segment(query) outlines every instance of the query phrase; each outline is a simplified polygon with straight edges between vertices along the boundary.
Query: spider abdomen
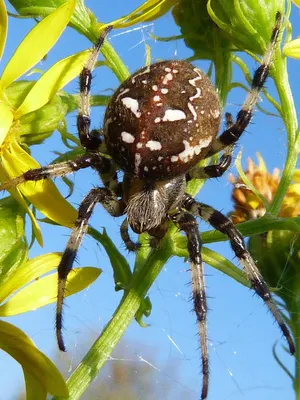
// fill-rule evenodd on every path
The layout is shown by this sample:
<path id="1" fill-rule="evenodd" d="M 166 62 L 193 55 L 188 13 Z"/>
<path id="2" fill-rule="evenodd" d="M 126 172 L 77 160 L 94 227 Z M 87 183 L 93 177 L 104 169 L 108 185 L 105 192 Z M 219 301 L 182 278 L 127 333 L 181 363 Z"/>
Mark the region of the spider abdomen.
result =
<path id="1" fill-rule="evenodd" d="M 164 61 L 142 68 L 125 81 L 116 91 L 112 97 L 105 114 L 104 128 L 105 140 L 109 153 L 121 169 L 142 179 L 162 180 L 183 174 L 205 157 L 211 146 L 212 141 L 217 135 L 220 123 L 221 113 L 219 98 L 211 82 L 204 73 L 185 61 Z"/>

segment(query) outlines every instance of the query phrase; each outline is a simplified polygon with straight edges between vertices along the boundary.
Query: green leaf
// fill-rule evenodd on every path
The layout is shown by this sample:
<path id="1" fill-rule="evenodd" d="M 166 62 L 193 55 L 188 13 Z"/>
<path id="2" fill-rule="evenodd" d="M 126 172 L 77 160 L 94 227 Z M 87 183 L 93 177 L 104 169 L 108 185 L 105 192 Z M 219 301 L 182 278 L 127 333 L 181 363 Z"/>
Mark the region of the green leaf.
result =
<path id="1" fill-rule="evenodd" d="M 103 234 L 99 233 L 98 231 L 91 227 L 90 227 L 88 231 L 89 234 L 102 244 L 110 260 L 113 269 L 115 286 L 115 290 L 119 290 L 123 289 L 127 287 L 131 280 L 132 275 L 129 264 L 124 256 L 120 253 L 116 247 L 113 242 L 107 234 L 105 228 L 103 228 Z"/>
<path id="2" fill-rule="evenodd" d="M 286 218 L 276 217 L 270 214 L 266 214 L 261 218 L 245 222 L 237 225 L 238 230 L 245 236 L 251 236 L 267 232 L 271 230 L 288 230 L 294 232 L 300 232 L 300 217 Z M 201 233 L 201 237 L 204 243 L 210 243 L 228 240 L 228 238 L 223 234 L 214 230 Z"/>
<path id="3" fill-rule="evenodd" d="M 101 243 L 105 249 L 106 252 L 109 257 L 114 272 L 115 290 L 117 291 L 121 290 L 128 291 L 129 289 L 132 278 L 132 273 L 129 265 L 127 261 L 124 256 L 120 253 L 116 247 L 113 242 L 107 234 L 106 230 L 104 228 L 102 234 L 95 230 L 94 228 L 90 227 L 88 233 Z M 150 313 L 151 313 L 152 305 L 149 297 L 147 296 L 142 302 L 140 307 L 136 313 L 135 318 L 141 327 L 146 327 L 147 325 L 142 320 L 143 316 L 149 317 Z M 140 250 L 137 253 L 137 257 L 141 258 L 141 254 L 145 255 L 146 253 L 149 254 L 149 245 L 147 244 L 146 246 L 142 246 Z M 147 236 L 148 241 L 148 234 L 143 236 Z"/>
<path id="4" fill-rule="evenodd" d="M 229 276 L 237 281 L 247 287 L 251 287 L 251 286 L 243 271 L 241 270 L 223 256 L 217 253 L 210 249 L 203 247 L 202 250 L 202 254 L 203 262 L 208 264 Z"/>
<path id="5" fill-rule="evenodd" d="M 31 81 L 19 80 L 15 82 L 14 82 L 8 87 L 6 88 L 5 93 L 6 96 L 9 102 L 13 107 L 16 110 L 19 106 L 24 100 L 28 93 L 35 83 L 35 81 Z"/>
<path id="6" fill-rule="evenodd" d="M 25 261 L 27 258 L 28 247 L 25 239 L 24 226 L 24 213 L 22 207 L 10 196 L 0 200 L 0 244 L 1 248 L 0 261 L 0 299 L 5 291 L 5 286 L 7 283 Z"/>
<path id="7" fill-rule="evenodd" d="M 140 326 L 144 328 L 145 327 L 149 326 L 149 324 L 146 324 L 142 319 L 145 315 L 145 317 L 149 317 L 151 313 L 152 309 L 152 304 L 150 299 L 148 295 L 147 297 L 145 297 L 140 307 L 135 316 L 135 319 Z"/>
<path id="8" fill-rule="evenodd" d="M 18 132 L 22 136 L 28 135 L 32 135 L 32 136 L 51 131 L 52 132 L 59 127 L 59 125 L 66 115 L 68 111 L 68 106 L 64 103 L 59 95 L 55 95 L 48 103 L 37 110 L 21 116 L 19 120 L 20 124 Z M 22 137 L 23 141 L 27 139 Z"/>

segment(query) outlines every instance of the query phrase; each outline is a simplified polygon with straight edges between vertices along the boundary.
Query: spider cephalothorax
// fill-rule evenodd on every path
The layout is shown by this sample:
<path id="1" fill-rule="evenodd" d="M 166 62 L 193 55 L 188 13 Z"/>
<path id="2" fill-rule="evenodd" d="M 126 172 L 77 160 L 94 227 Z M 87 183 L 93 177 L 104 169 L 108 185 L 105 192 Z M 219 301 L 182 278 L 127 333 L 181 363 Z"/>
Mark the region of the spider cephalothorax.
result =
<path id="1" fill-rule="evenodd" d="M 169 210 L 180 207 L 184 193 L 185 185 L 185 177 L 181 176 L 165 181 L 152 181 L 148 180 L 144 181 L 132 176 L 126 175 L 124 181 L 124 197 L 128 222 L 134 232 L 139 233 L 148 232 L 153 236 L 155 236 L 155 229 L 158 228 L 161 230 L 161 226 L 167 219 Z"/>
<path id="2" fill-rule="evenodd" d="M 78 211 L 78 217 L 58 269 L 58 290 L 56 324 L 57 338 L 60 349 L 65 349 L 61 331 L 62 327 L 62 308 L 66 281 L 95 205 L 99 202 L 113 216 L 127 215 L 121 226 L 121 235 L 128 250 L 135 250 L 139 247 L 129 238 L 128 225 L 137 233 L 147 232 L 155 239 L 150 243 L 157 243 L 167 232 L 170 221 L 186 234 L 191 270 L 194 308 L 197 318 L 201 349 L 203 381 L 201 399 L 207 399 L 209 370 L 206 320 L 207 306 L 201 252 L 201 241 L 196 218 L 199 217 L 227 236 L 233 250 L 255 291 L 264 301 L 276 320 L 289 345 L 290 352 L 295 353 L 295 347 L 289 331 L 272 298 L 268 287 L 247 250 L 242 236 L 229 219 L 211 207 L 195 200 L 185 192 L 186 182 L 194 178 L 212 178 L 221 176 L 230 165 L 233 147 L 250 122 L 256 101 L 267 77 L 281 23 L 281 14 L 277 13 L 271 39 L 260 65 L 254 75 L 251 89 L 234 123 L 230 115 L 226 115 L 227 129 L 217 137 L 221 119 L 220 102 L 216 91 L 206 74 L 185 61 L 164 61 L 142 68 L 125 81 L 113 95 L 106 110 L 103 133 L 104 139 L 90 130 L 90 108 L 89 95 L 92 73 L 99 51 L 108 30 L 100 37 L 80 76 L 80 97 L 77 124 L 80 141 L 87 153 L 74 160 L 35 169 L 1 185 L 0 190 L 7 189 L 29 180 L 36 180 L 59 176 L 92 166 L 99 174 L 105 186 L 92 189 L 82 202 Z M 222 155 L 217 164 L 201 167 L 197 165 L 199 161 L 221 151 Z M 118 183 L 116 172 L 118 168 L 124 172 L 123 183 Z M 99 147 L 106 149 L 111 159 L 100 155 Z"/>

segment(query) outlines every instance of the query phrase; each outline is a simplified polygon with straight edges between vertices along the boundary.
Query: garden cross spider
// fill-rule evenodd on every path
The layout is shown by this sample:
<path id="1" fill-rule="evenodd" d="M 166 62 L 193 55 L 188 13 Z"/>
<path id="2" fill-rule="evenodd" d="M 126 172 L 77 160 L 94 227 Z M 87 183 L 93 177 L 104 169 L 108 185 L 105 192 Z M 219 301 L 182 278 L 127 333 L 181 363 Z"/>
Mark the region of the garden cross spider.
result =
<path id="1" fill-rule="evenodd" d="M 27 181 L 34 181 L 64 175 L 90 166 L 100 174 L 104 187 L 93 188 L 80 204 L 77 219 L 58 268 L 58 288 L 56 322 L 56 329 L 59 348 L 65 350 L 62 334 L 62 308 L 66 281 L 82 239 L 88 228 L 88 222 L 96 204 L 100 203 L 113 217 L 128 214 L 121 227 L 121 235 L 128 250 L 135 250 L 138 246 L 129 238 L 128 225 L 136 233 L 148 232 L 157 242 L 166 234 L 170 221 L 186 234 L 190 263 L 194 309 L 197 317 L 201 349 L 203 381 L 201 399 L 207 399 L 209 370 L 206 320 L 207 308 L 203 269 L 201 257 L 201 240 L 195 216 L 199 217 L 227 236 L 232 248 L 256 293 L 262 298 L 273 315 L 288 343 L 291 354 L 295 353 L 295 347 L 289 331 L 272 298 L 268 287 L 247 250 L 242 236 L 229 219 L 208 205 L 198 202 L 185 192 L 186 182 L 193 178 L 219 178 L 230 166 L 233 147 L 250 122 L 256 102 L 267 77 L 281 23 L 281 16 L 278 11 L 270 40 L 260 65 L 254 74 L 251 88 L 234 123 L 227 115 L 227 129 L 217 137 L 222 115 L 219 97 L 211 82 L 204 73 L 185 61 L 162 61 L 140 69 L 119 86 L 109 102 L 104 118 L 103 139 L 96 131 L 90 131 L 90 90 L 93 70 L 102 44 L 111 26 L 103 32 L 80 75 L 80 93 L 77 125 L 80 141 L 87 152 L 74 160 L 30 170 L 0 186 L 0 190 L 8 189 Z M 220 151 L 224 152 L 217 164 L 204 167 L 197 166 L 198 162 Z M 123 182 L 118 184 L 116 172 L 118 168 L 124 172 Z M 101 156 L 100 150 L 105 150 L 111 159 Z"/>

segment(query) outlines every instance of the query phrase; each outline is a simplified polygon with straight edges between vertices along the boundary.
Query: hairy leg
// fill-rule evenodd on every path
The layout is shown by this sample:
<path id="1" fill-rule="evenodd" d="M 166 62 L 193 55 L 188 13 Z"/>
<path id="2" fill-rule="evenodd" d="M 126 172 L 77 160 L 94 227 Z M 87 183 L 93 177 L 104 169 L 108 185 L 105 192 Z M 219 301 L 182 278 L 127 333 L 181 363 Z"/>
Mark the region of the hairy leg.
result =
<path id="1" fill-rule="evenodd" d="M 291 354 L 294 354 L 295 350 L 295 346 L 289 330 L 272 298 L 269 288 L 248 251 L 247 250 L 243 237 L 233 224 L 231 220 L 226 217 L 220 212 L 205 204 L 197 202 L 186 193 L 185 198 L 182 206 L 194 215 L 199 217 L 210 224 L 217 230 L 225 234 L 228 238 L 234 252 L 245 272 L 254 290 L 263 300 L 272 314 L 279 326 L 288 343 Z"/>
<path id="2" fill-rule="evenodd" d="M 65 351 L 65 347 L 62 335 L 62 310 L 67 277 L 72 269 L 76 255 L 84 234 L 87 232 L 89 220 L 97 203 L 99 203 L 113 216 L 121 216 L 124 212 L 124 206 L 122 202 L 118 200 L 114 193 L 107 188 L 96 188 L 91 190 L 81 203 L 78 210 L 78 216 L 64 252 L 60 263 L 58 267 L 58 292 L 57 299 L 56 322 L 56 330 L 58 345 L 61 351 Z"/>
<path id="3" fill-rule="evenodd" d="M 194 308 L 197 318 L 200 341 L 202 364 L 202 370 L 203 380 L 201 396 L 201 400 L 206 400 L 208 392 L 209 370 L 209 362 L 207 342 L 208 341 L 207 332 L 207 324 L 206 320 L 207 310 L 207 305 L 205 287 L 203 266 L 201 254 L 201 247 L 202 245 L 199 232 L 198 224 L 193 215 L 188 212 L 182 210 L 177 213 L 171 214 L 170 216 L 175 225 L 187 235 L 187 245 L 190 259 L 190 263 L 192 287 L 192 293 Z"/>
<path id="4" fill-rule="evenodd" d="M 271 62 L 273 57 L 277 39 L 278 38 L 282 17 L 278 11 L 276 14 L 275 24 L 271 36 L 269 44 L 266 49 L 260 65 L 255 72 L 253 78 L 251 88 L 243 104 L 242 109 L 238 112 L 235 123 L 224 131 L 215 141 L 209 154 L 210 155 L 214 154 L 231 145 L 236 143 L 249 124 L 253 114 L 253 109 L 259 98 L 260 92 L 264 85 L 268 76 Z"/>
<path id="5" fill-rule="evenodd" d="M 233 145 L 225 148 L 221 157 L 220 158 L 219 163 L 203 167 L 195 167 L 187 173 L 187 181 L 195 178 L 199 179 L 203 179 L 216 178 L 220 177 L 224 174 L 231 164 L 232 160 L 232 154 L 234 147 Z"/>
<path id="6" fill-rule="evenodd" d="M 199 167 L 197 166 L 187 173 L 186 177 L 187 181 L 195 178 L 198 179 L 204 179 L 217 178 L 222 176 L 230 166 L 232 161 L 232 154 L 234 149 L 234 145 L 231 145 L 226 148 L 224 148 L 223 153 L 220 158 L 218 163 L 204 167 Z M 228 129 L 234 124 L 233 119 L 231 114 L 227 112 L 226 114 L 225 112 L 226 129 Z"/>
<path id="7" fill-rule="evenodd" d="M 88 150 L 93 150 L 97 149 L 101 145 L 102 141 L 99 135 L 95 130 L 90 131 L 90 91 L 92 79 L 92 73 L 97 61 L 100 51 L 102 45 L 104 41 L 106 36 L 112 28 L 110 25 L 103 30 L 92 51 L 90 56 L 80 74 L 79 79 L 80 92 L 79 99 L 79 107 L 77 119 L 77 127 L 80 141 L 82 146 Z"/>
<path id="8" fill-rule="evenodd" d="M 25 173 L 6 182 L 2 183 L 0 186 L 0 190 L 8 190 L 13 187 L 17 186 L 28 181 L 37 181 L 50 178 L 64 176 L 71 173 L 85 168 L 97 166 L 99 170 L 103 171 L 104 174 L 109 172 L 111 167 L 111 163 L 109 159 L 103 157 L 96 153 L 88 153 L 77 157 L 76 159 L 60 163 L 55 164 L 51 164 L 46 166 L 26 171 Z"/>

